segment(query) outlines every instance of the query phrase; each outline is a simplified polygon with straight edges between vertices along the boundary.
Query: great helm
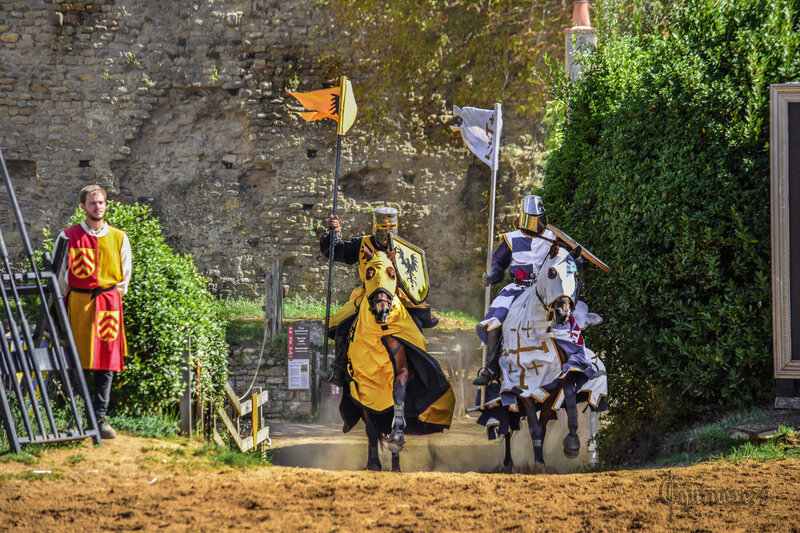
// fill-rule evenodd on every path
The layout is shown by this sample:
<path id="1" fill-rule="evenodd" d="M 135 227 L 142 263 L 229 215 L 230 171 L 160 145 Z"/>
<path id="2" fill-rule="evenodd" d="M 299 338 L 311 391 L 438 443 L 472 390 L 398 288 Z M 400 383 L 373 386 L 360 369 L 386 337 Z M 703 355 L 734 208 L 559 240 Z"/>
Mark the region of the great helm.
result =
<path id="1" fill-rule="evenodd" d="M 522 198 L 519 220 L 519 229 L 525 232 L 541 235 L 544 231 L 547 225 L 548 221 L 545 209 L 541 197 L 534 195 L 528 195 Z"/>
<path id="2" fill-rule="evenodd" d="M 378 207 L 373 209 L 373 234 L 377 242 L 383 246 L 388 246 L 389 242 L 389 235 L 396 235 L 398 224 L 398 209 L 391 207 Z"/>

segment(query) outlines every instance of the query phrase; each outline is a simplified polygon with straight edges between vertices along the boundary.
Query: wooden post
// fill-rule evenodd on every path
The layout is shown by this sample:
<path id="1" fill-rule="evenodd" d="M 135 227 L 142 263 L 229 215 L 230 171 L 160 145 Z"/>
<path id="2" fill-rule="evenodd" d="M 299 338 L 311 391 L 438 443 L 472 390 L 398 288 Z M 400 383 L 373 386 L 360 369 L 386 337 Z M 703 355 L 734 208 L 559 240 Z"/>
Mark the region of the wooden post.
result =
<path id="1" fill-rule="evenodd" d="M 258 423 L 259 413 L 258 394 L 254 392 L 251 397 L 251 404 L 252 414 L 251 412 L 252 426 L 253 450 L 257 452 L 258 446 Z"/>
<path id="2" fill-rule="evenodd" d="M 187 340 L 187 347 L 184 351 L 184 365 L 182 369 L 182 380 L 184 387 L 183 394 L 180 401 L 180 430 L 183 435 L 191 436 L 192 426 L 192 422 L 191 383 L 192 376 L 191 359 L 191 351 Z"/>
<path id="3" fill-rule="evenodd" d="M 282 306 L 283 298 L 282 275 L 282 265 L 281 260 L 277 259 L 272 261 L 271 271 L 266 274 L 265 287 L 265 320 L 266 334 L 270 339 L 279 333 L 282 326 Z"/>
<path id="4" fill-rule="evenodd" d="M 203 434 L 205 429 L 204 425 L 203 410 L 203 390 L 201 384 L 201 369 L 200 362 L 198 359 L 196 367 L 196 419 L 197 429 Z"/>

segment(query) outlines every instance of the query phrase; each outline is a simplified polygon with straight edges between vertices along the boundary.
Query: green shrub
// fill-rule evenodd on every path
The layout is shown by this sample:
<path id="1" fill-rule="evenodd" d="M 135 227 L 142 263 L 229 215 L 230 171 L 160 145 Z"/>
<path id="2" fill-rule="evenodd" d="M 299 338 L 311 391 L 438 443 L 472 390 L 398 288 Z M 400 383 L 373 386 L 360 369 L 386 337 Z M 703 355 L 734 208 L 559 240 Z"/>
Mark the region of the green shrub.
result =
<path id="1" fill-rule="evenodd" d="M 150 415 L 133 416 L 121 414 L 110 417 L 110 422 L 115 429 L 132 435 L 157 438 L 170 437 L 178 434 L 179 429 L 179 420 L 175 417 L 170 417 Z"/>
<path id="2" fill-rule="evenodd" d="M 116 376 L 111 408 L 117 413 L 135 416 L 174 413 L 182 393 L 182 371 L 185 366 L 184 353 L 188 338 L 191 342 L 191 367 L 194 376 L 199 362 L 202 393 L 207 400 L 222 394 L 227 377 L 227 346 L 225 342 L 225 322 L 216 312 L 214 298 L 209 292 L 191 257 L 177 254 L 164 242 L 159 221 L 151 216 L 149 207 L 136 204 L 131 205 L 109 202 L 106 217 L 109 224 L 127 232 L 131 244 L 133 265 L 132 281 L 123 302 L 129 354 L 125 361 L 125 370 Z M 78 208 L 69 223 L 76 224 L 84 219 L 84 213 Z M 193 394 L 196 387 L 196 379 L 192 379 Z"/>
<path id="3" fill-rule="evenodd" d="M 769 175 L 769 84 L 800 79 L 800 3 L 796 0 L 690 0 L 670 13 L 671 24 L 649 34 L 645 23 L 637 25 L 633 34 L 614 30 L 599 34 L 599 51 L 589 59 L 583 80 L 558 96 L 569 105 L 560 147 L 549 156 L 543 196 L 552 218 L 613 268 L 609 275 L 592 268 L 588 273 L 586 301 L 606 318 L 605 325 L 588 332 L 588 344 L 602 353 L 609 368 L 612 421 L 629 427 L 655 422 L 664 424 L 713 411 L 735 409 L 770 400 L 772 394 Z M 600 20 L 615 20 L 625 15 L 606 12 Z M 601 2 L 600 10 L 624 3 Z"/>

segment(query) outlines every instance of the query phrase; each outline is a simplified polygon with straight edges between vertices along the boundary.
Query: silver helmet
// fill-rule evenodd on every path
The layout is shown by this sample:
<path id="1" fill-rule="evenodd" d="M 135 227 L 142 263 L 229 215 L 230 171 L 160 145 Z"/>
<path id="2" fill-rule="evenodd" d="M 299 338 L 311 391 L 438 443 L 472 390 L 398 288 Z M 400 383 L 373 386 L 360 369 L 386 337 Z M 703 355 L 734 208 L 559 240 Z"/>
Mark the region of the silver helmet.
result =
<path id="1" fill-rule="evenodd" d="M 378 207 L 373 209 L 373 234 L 377 242 L 383 246 L 387 246 L 389 242 L 389 235 L 396 235 L 398 226 L 398 209 L 391 207 Z"/>
<path id="2" fill-rule="evenodd" d="M 519 220 L 519 229 L 525 232 L 532 233 L 536 235 L 541 235 L 544 231 L 547 225 L 548 221 L 545 209 L 541 197 L 534 195 L 528 195 L 522 198 Z"/>

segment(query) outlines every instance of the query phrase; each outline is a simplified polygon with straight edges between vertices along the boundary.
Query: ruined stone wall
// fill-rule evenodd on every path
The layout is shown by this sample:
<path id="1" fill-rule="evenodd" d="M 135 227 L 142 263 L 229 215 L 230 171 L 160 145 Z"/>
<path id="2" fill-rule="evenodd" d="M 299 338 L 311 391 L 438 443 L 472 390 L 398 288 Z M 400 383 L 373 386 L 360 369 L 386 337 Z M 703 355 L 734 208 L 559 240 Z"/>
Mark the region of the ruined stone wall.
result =
<path id="1" fill-rule="evenodd" d="M 298 90 L 314 90 L 329 84 L 317 61 L 337 33 L 313 1 L 193 0 L 170 2 L 151 0 L 0 0 L 0 145 L 6 158 L 31 237 L 41 241 L 41 228 L 61 229 L 77 205 L 76 195 L 82 186 L 96 181 L 113 189 L 112 199 L 148 204 L 164 226 L 166 239 L 179 253 L 190 253 L 218 295 L 261 296 L 265 267 L 272 257 L 281 257 L 290 294 L 324 296 L 326 269 L 317 244 L 323 220 L 331 210 L 336 128 L 330 120 L 306 124 L 288 110 L 295 103 L 283 90 L 299 80 Z M 481 206 L 480 195 L 488 187 L 489 171 L 465 151 L 429 152 L 371 137 L 369 130 L 357 122 L 343 142 L 339 209 L 346 238 L 371 230 L 371 207 L 386 204 L 400 207 L 400 233 L 428 251 L 431 303 L 438 308 L 482 310 L 482 287 L 477 283 L 484 261 L 485 236 L 475 234 L 473 220 Z M 354 269 L 338 266 L 334 296 L 341 301 L 357 281 Z M 0 195 L 0 225 L 13 251 L 15 242 L 6 194 Z"/>

